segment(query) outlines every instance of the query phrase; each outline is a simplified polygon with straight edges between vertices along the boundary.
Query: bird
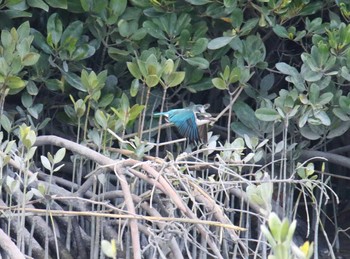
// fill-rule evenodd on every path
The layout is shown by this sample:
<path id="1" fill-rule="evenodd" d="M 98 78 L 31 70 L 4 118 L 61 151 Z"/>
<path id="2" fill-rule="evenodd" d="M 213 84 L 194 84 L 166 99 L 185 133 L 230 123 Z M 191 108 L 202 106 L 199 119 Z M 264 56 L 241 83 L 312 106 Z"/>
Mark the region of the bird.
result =
<path id="1" fill-rule="evenodd" d="M 181 135 L 186 138 L 191 142 L 197 143 L 206 142 L 207 135 L 206 130 L 206 125 L 214 119 L 211 114 L 205 111 L 211 106 L 208 104 L 203 105 L 199 104 L 193 104 L 185 108 L 174 109 L 164 112 L 155 113 L 154 116 L 165 116 L 167 121 L 175 125 Z"/>

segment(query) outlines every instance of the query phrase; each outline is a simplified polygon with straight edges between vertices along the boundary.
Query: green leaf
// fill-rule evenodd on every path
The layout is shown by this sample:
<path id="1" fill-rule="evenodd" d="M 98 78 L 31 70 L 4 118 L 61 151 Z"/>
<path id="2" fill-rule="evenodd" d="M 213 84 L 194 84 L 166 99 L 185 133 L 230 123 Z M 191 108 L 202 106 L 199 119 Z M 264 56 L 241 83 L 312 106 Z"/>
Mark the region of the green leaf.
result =
<path id="1" fill-rule="evenodd" d="M 42 155 L 41 156 L 41 162 L 44 167 L 48 170 L 51 170 L 51 164 L 48 158 Z"/>
<path id="2" fill-rule="evenodd" d="M 108 47 L 108 55 L 113 59 L 117 61 L 121 61 L 128 60 L 129 55 L 130 57 L 130 53 L 129 51 L 116 48 L 112 47 Z"/>
<path id="3" fill-rule="evenodd" d="M 40 124 L 36 126 L 38 130 L 41 130 L 45 128 L 49 122 L 50 122 L 51 118 L 45 118 Z"/>
<path id="4" fill-rule="evenodd" d="M 277 243 L 281 242 L 281 225 L 282 223 L 278 217 L 276 213 L 272 212 L 269 216 L 268 222 L 269 228 L 271 232 L 272 235 L 277 242 Z"/>
<path id="5" fill-rule="evenodd" d="M 1 119 L 0 123 L 3 129 L 8 133 L 10 133 L 11 129 L 12 125 L 11 127 L 11 122 L 8 117 L 4 114 L 1 115 Z"/>
<path id="6" fill-rule="evenodd" d="M 319 85 L 317 85 L 313 83 L 314 84 L 311 84 L 309 91 L 309 99 L 312 104 L 316 104 L 317 101 L 319 97 L 320 91 L 320 90 L 318 86 Z"/>
<path id="7" fill-rule="evenodd" d="M 61 38 L 63 29 L 62 23 L 57 13 L 53 13 L 49 18 L 47 22 L 47 28 L 48 38 L 50 34 L 50 40 L 51 38 L 54 47 L 58 47 L 57 46 Z"/>
<path id="8" fill-rule="evenodd" d="M 260 108 L 256 110 L 255 114 L 258 119 L 264 121 L 273 121 L 281 119 L 281 117 L 277 111 L 271 108 Z"/>
<path id="9" fill-rule="evenodd" d="M 309 82 L 315 82 L 320 80 L 323 76 L 324 75 L 323 72 L 317 72 L 313 71 L 308 67 L 310 66 L 302 66 L 301 74 L 304 79 Z"/>
<path id="10" fill-rule="evenodd" d="M 29 127 L 28 127 L 24 124 L 23 123 L 21 127 L 20 125 L 20 139 L 27 150 L 32 147 L 36 140 L 36 135 L 34 131 Z"/>
<path id="11" fill-rule="evenodd" d="M 332 100 L 334 95 L 332 94 L 334 93 L 329 92 L 325 92 L 327 93 L 324 93 L 319 97 L 318 104 L 323 105 L 327 104 Z"/>
<path id="12" fill-rule="evenodd" d="M 209 61 L 204 58 L 198 57 L 195 57 L 191 58 L 185 58 L 184 60 L 188 63 L 193 66 L 195 66 L 201 69 L 207 69 L 209 66 Z"/>
<path id="13" fill-rule="evenodd" d="M 291 76 L 286 77 L 286 81 L 291 82 L 292 82 L 300 92 L 305 91 L 304 79 L 303 79 L 298 71 L 293 67 L 283 62 L 281 62 L 276 64 L 276 68 L 281 72 L 284 74 L 289 75 Z"/>
<path id="14" fill-rule="evenodd" d="M 69 24 L 62 34 L 61 39 L 61 46 L 64 46 L 66 49 L 70 43 L 73 39 L 79 40 L 82 34 L 83 30 L 83 24 L 82 22 L 78 20 L 79 21 L 75 21 Z"/>
<path id="15" fill-rule="evenodd" d="M 298 71 L 293 67 L 283 62 L 278 62 L 280 63 L 276 63 L 276 68 L 282 73 L 288 75 L 293 75 L 298 74 Z"/>
<path id="16" fill-rule="evenodd" d="M 302 60 L 312 71 L 317 72 L 321 71 L 321 69 L 317 63 L 316 61 L 311 54 L 307 53 L 302 53 L 301 58 Z M 313 48 L 315 47 L 314 45 Z"/>
<path id="17" fill-rule="evenodd" d="M 95 115 L 95 119 L 96 121 L 104 130 L 107 129 L 108 125 L 107 118 L 103 111 L 99 109 L 97 111 L 96 109 Z"/>
<path id="18" fill-rule="evenodd" d="M 32 96 L 25 92 L 24 92 L 21 97 L 21 101 L 24 107 L 27 108 L 31 107 L 33 104 L 33 100 Z"/>
<path id="19" fill-rule="evenodd" d="M 146 66 L 147 72 L 149 75 L 158 75 L 158 72 L 161 70 L 156 55 L 152 53 L 146 60 L 145 62 Z"/>
<path id="20" fill-rule="evenodd" d="M 80 118 L 85 114 L 86 108 L 85 102 L 81 99 L 78 99 L 74 104 L 74 110 L 76 114 L 77 117 Z"/>
<path id="21" fill-rule="evenodd" d="M 286 240 L 289 244 L 292 241 L 294 233 L 296 228 L 297 222 L 296 220 L 293 220 L 289 227 L 288 232 L 287 236 L 286 234 L 287 240 Z"/>
<path id="22" fill-rule="evenodd" d="M 147 34 L 147 30 L 144 28 L 140 28 L 138 29 L 134 32 L 130 38 L 133 41 L 139 41 L 143 39 Z"/>
<path id="23" fill-rule="evenodd" d="M 231 23 L 234 29 L 235 28 L 240 28 L 242 24 L 244 18 L 243 15 L 244 11 L 240 8 L 234 8 L 232 9 L 231 18 Z"/>
<path id="24" fill-rule="evenodd" d="M 277 245 L 275 240 L 271 234 L 271 233 L 263 224 L 261 227 L 261 231 L 265 236 L 269 243 L 273 248 Z M 269 256 L 269 259 L 274 259 L 274 257 Z"/>
<path id="25" fill-rule="evenodd" d="M 330 126 L 331 125 L 331 121 L 329 117 L 325 111 L 321 110 L 318 110 L 314 112 L 314 116 L 321 121 L 322 124 L 326 126 Z"/>
<path id="26" fill-rule="evenodd" d="M 62 148 L 58 150 L 54 156 L 54 163 L 56 164 L 62 161 L 66 153 L 66 149 L 64 148 Z"/>
<path id="27" fill-rule="evenodd" d="M 289 39 L 289 34 L 285 27 L 282 26 L 278 24 L 276 24 L 273 28 L 273 30 L 278 36 L 282 38 L 286 38 Z"/>
<path id="28" fill-rule="evenodd" d="M 208 39 L 206 38 L 198 38 L 195 43 L 192 47 L 190 52 L 191 52 L 192 55 L 196 56 L 204 52 L 206 49 L 208 45 Z"/>
<path id="29" fill-rule="evenodd" d="M 229 78 L 229 82 L 232 83 L 238 82 L 241 78 L 241 73 L 242 75 L 240 67 L 235 67 L 231 72 Z M 248 74 L 246 77 L 247 79 L 243 81 L 247 81 L 249 80 L 248 77 L 250 78 Z M 243 71 L 248 71 L 249 70 L 245 70 Z M 244 76 L 244 72 L 243 73 Z"/>
<path id="30" fill-rule="evenodd" d="M 12 76 L 8 77 L 6 81 L 7 85 L 11 90 L 15 90 L 24 88 L 26 83 L 19 77 L 15 76 Z"/>
<path id="31" fill-rule="evenodd" d="M 31 116 L 35 118 L 36 119 L 38 119 L 40 113 L 42 112 L 43 108 L 43 104 L 41 103 L 37 104 L 33 105 L 35 106 L 30 107 L 27 109 Z"/>
<path id="32" fill-rule="evenodd" d="M 171 59 L 167 59 L 164 64 L 163 67 L 163 73 L 167 75 L 171 74 L 173 72 L 174 68 L 174 61 Z"/>
<path id="33" fill-rule="evenodd" d="M 175 35 L 179 35 L 179 33 L 186 30 L 189 26 L 191 21 L 191 17 L 188 13 L 184 12 L 182 12 L 175 23 L 175 27 L 176 28 L 172 29 L 172 32 L 177 34 Z M 170 23 L 172 23 L 172 21 L 176 19 L 176 15 L 174 18 L 175 19 L 170 20 Z M 196 38 L 196 32 L 194 32 L 194 38 Z M 197 37 L 202 37 L 202 35 L 201 35 Z M 174 24 L 170 24 L 173 25 L 174 25 Z"/>
<path id="34" fill-rule="evenodd" d="M 145 21 L 143 24 L 143 26 L 146 30 L 148 34 L 149 34 L 153 37 L 157 39 L 161 39 L 166 40 L 167 38 L 163 32 L 156 24 L 151 21 Z"/>
<path id="35" fill-rule="evenodd" d="M 82 85 L 84 86 L 84 88 L 88 90 L 97 84 L 97 79 L 96 75 L 93 70 L 90 74 L 84 69 L 81 72 L 81 77 L 80 77 Z"/>
<path id="36" fill-rule="evenodd" d="M 258 132 L 260 131 L 259 126 L 259 121 L 255 115 L 254 110 L 247 104 L 241 101 L 237 101 L 233 106 L 233 110 L 235 111 L 236 115 L 241 122 L 247 127 L 251 129 L 253 129 Z"/>
<path id="37" fill-rule="evenodd" d="M 196 83 L 188 85 L 186 85 L 186 90 L 187 88 L 190 92 L 194 93 L 210 89 L 214 88 L 210 78 L 205 78 Z"/>
<path id="38" fill-rule="evenodd" d="M 81 0 L 80 2 L 86 12 L 96 13 L 97 14 L 102 12 L 106 10 L 108 6 L 108 1 L 102 0 L 96 0 L 92 1 L 88 0 Z"/>
<path id="39" fill-rule="evenodd" d="M 145 80 L 148 87 L 152 87 L 156 86 L 159 82 L 160 78 L 156 75 L 149 75 L 147 76 L 146 76 Z"/>
<path id="40" fill-rule="evenodd" d="M 67 4 L 67 0 L 45 0 L 50 6 L 56 8 L 67 9 L 68 5 Z"/>
<path id="41" fill-rule="evenodd" d="M 42 0 L 27 0 L 28 5 L 32 7 L 39 8 L 45 10 L 47 13 L 49 10 L 49 6 Z"/>
<path id="42" fill-rule="evenodd" d="M 246 35 L 250 33 L 252 29 L 254 29 L 257 24 L 258 24 L 259 20 L 259 18 L 254 18 L 247 20 L 241 28 L 240 32 L 240 36 L 242 36 Z"/>
<path id="43" fill-rule="evenodd" d="M 6 76 L 5 75 L 9 74 L 10 67 L 9 66 L 6 61 L 4 57 L 0 57 L 0 75 Z M 3 83 L 4 82 L 4 78 L 2 77 L 1 79 L 1 83 Z"/>
<path id="44" fill-rule="evenodd" d="M 240 136 L 248 135 L 250 137 L 256 136 L 256 133 L 250 128 L 249 128 L 242 123 L 237 121 L 238 122 L 233 122 L 231 125 L 231 129 L 237 134 Z"/>
<path id="45" fill-rule="evenodd" d="M 130 105 L 129 100 L 126 94 L 124 93 L 123 93 L 120 99 L 120 101 L 121 107 L 120 107 L 123 112 L 127 113 L 128 109 L 129 111 L 129 107 Z"/>
<path id="46" fill-rule="evenodd" d="M 198 5 L 204 5 L 211 2 L 211 0 L 187 0 L 185 1 L 191 3 L 189 4 Z"/>
<path id="47" fill-rule="evenodd" d="M 117 254 L 117 248 L 116 243 L 114 239 L 112 239 L 110 243 L 108 240 L 102 240 L 101 242 L 101 246 L 103 253 L 107 256 L 111 258 L 116 258 Z"/>
<path id="48" fill-rule="evenodd" d="M 263 77 L 260 84 L 260 88 L 265 91 L 267 91 L 271 89 L 275 81 L 275 79 L 274 74 L 270 73 Z"/>
<path id="49" fill-rule="evenodd" d="M 140 84 L 138 79 L 134 79 L 131 84 L 130 91 L 130 93 L 131 97 L 135 97 L 137 95 L 139 88 Z"/>
<path id="50" fill-rule="evenodd" d="M 340 120 L 345 121 L 350 121 L 350 118 L 344 110 L 340 108 L 335 108 L 332 110 L 333 112 Z"/>
<path id="51" fill-rule="evenodd" d="M 208 44 L 208 49 L 215 50 L 223 47 L 229 44 L 235 37 L 235 36 L 228 37 L 224 36 L 225 37 L 219 37 L 211 40 Z"/>
<path id="52" fill-rule="evenodd" d="M 26 88 L 29 94 L 34 96 L 38 94 L 39 90 L 34 82 L 35 81 L 28 81 Z"/>
<path id="53" fill-rule="evenodd" d="M 20 56 L 15 54 L 13 57 L 12 61 L 11 62 L 11 69 L 10 74 L 15 75 L 19 73 L 23 68 L 23 67 L 22 63 L 21 58 Z"/>
<path id="54" fill-rule="evenodd" d="M 20 42 L 26 39 L 29 40 L 27 39 L 31 38 L 30 33 L 30 26 L 29 21 L 27 21 L 23 23 L 18 27 L 17 31 L 18 35 L 18 42 Z M 32 42 L 32 40 L 29 41 Z"/>
<path id="55" fill-rule="evenodd" d="M 350 73 L 348 68 L 344 66 L 341 68 L 341 76 L 348 81 L 350 81 Z"/>
<path id="56" fill-rule="evenodd" d="M 4 48 L 8 48 L 13 44 L 12 39 L 11 33 L 10 32 L 6 30 L 2 30 L 1 33 L 1 42 Z"/>
<path id="57" fill-rule="evenodd" d="M 228 88 L 228 87 L 223 79 L 219 78 L 215 78 L 211 80 L 213 81 L 212 82 L 214 86 L 218 89 L 223 90 L 227 90 Z"/>
<path id="58" fill-rule="evenodd" d="M 336 127 L 332 122 L 332 129 L 328 132 L 327 137 L 327 139 L 330 139 L 341 136 L 342 135 L 350 128 L 350 121 L 342 122 L 341 120 L 341 122 L 336 124 Z"/>
<path id="59" fill-rule="evenodd" d="M 54 168 L 53 172 L 56 172 L 60 170 L 64 165 L 65 164 L 62 164 Z"/>
<path id="60" fill-rule="evenodd" d="M 47 54 L 52 54 L 52 51 L 49 45 L 47 44 L 45 39 L 43 35 L 38 31 L 34 29 L 31 29 L 31 32 L 34 37 L 33 45 L 34 43 L 34 45 L 42 50 Z"/>
<path id="61" fill-rule="evenodd" d="M 128 21 L 127 21 L 123 19 L 121 19 L 120 21 L 119 19 L 118 26 L 118 30 L 121 36 L 125 38 L 129 37 L 133 32 L 132 32 L 130 27 Z"/>
<path id="62" fill-rule="evenodd" d="M 83 92 L 87 92 L 87 90 L 82 84 L 79 76 L 73 73 L 69 72 L 63 72 L 63 76 L 68 83 L 75 88 Z M 61 73 L 62 71 L 63 71 L 62 69 Z"/>
<path id="63" fill-rule="evenodd" d="M 48 79 L 45 81 L 45 85 L 49 90 L 53 91 L 62 90 L 63 92 L 64 88 L 63 82 L 57 79 Z"/>
<path id="64" fill-rule="evenodd" d="M 146 106 L 142 105 L 136 104 L 132 106 L 129 112 L 129 120 L 131 121 L 137 118 L 144 108 Z"/>
<path id="65" fill-rule="evenodd" d="M 127 62 L 127 65 L 128 69 L 133 76 L 137 79 L 141 79 L 142 77 L 140 70 L 137 64 L 136 64 L 132 62 Z"/>
<path id="66" fill-rule="evenodd" d="M 32 17 L 32 13 L 29 12 L 16 10 L 8 9 L 9 10 L 5 10 L 1 12 L 9 19 L 19 18 L 28 17 Z"/>
<path id="67" fill-rule="evenodd" d="M 252 202 L 259 205 L 263 205 L 264 203 L 264 202 L 259 194 L 257 190 L 257 187 L 253 184 L 249 185 L 248 186 L 246 189 L 246 192 L 250 201 L 251 202 Z"/>
<path id="68" fill-rule="evenodd" d="M 165 82 L 168 87 L 173 87 L 178 85 L 181 84 L 185 77 L 185 72 L 181 71 L 177 72 L 174 72 L 164 78 Z"/>
<path id="69" fill-rule="evenodd" d="M 300 132 L 302 136 L 310 140 L 316 140 L 321 138 L 321 135 L 311 130 L 311 128 L 307 125 L 305 126 L 301 128 L 300 127 Z"/>
<path id="70" fill-rule="evenodd" d="M 125 10 L 127 5 L 127 0 L 111 0 L 109 4 L 109 6 L 111 9 L 113 13 L 113 15 L 118 16 L 119 16 L 124 13 Z"/>
<path id="71" fill-rule="evenodd" d="M 32 52 L 29 52 L 29 53 L 25 55 L 22 59 L 22 65 L 25 66 L 32 66 L 36 64 L 40 57 L 40 54 Z"/>
<path id="72" fill-rule="evenodd" d="M 288 239 L 288 234 L 290 226 L 289 221 L 287 218 L 284 218 L 282 222 L 280 231 L 281 235 L 280 234 L 281 239 L 281 242 L 283 242 Z"/>
<path id="73" fill-rule="evenodd" d="M 71 60 L 77 61 L 85 59 L 90 57 L 94 54 L 96 50 L 94 46 L 88 44 L 84 44 L 80 46 L 74 51 L 72 57 L 71 55 Z"/>

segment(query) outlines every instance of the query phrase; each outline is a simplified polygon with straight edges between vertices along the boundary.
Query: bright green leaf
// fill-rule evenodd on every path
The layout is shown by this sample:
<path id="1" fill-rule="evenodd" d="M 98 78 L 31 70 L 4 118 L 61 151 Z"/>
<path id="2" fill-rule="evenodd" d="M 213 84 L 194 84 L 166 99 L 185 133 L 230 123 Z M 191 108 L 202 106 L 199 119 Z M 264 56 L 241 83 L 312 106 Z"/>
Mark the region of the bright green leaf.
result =
<path id="1" fill-rule="evenodd" d="M 15 76 L 12 76 L 8 77 L 6 82 L 8 87 L 12 90 L 20 89 L 24 88 L 26 83 L 19 77 Z"/>
<path id="2" fill-rule="evenodd" d="M 136 64 L 132 62 L 127 62 L 127 65 L 128 69 L 133 76 L 137 79 L 141 79 L 142 77 L 140 70 L 137 64 Z"/>
<path id="3" fill-rule="evenodd" d="M 156 75 L 149 75 L 144 79 L 146 79 L 146 83 L 148 87 L 152 87 L 156 86 L 159 82 L 160 78 Z"/>
<path id="4" fill-rule="evenodd" d="M 174 72 L 164 78 L 165 82 L 165 84 L 169 87 L 173 87 L 178 85 L 181 84 L 185 77 L 185 72 L 181 71 L 177 72 Z"/>
<path id="5" fill-rule="evenodd" d="M 223 90 L 227 90 L 228 88 L 228 87 L 224 80 L 220 78 L 213 78 L 212 81 L 213 85 L 218 89 Z"/>

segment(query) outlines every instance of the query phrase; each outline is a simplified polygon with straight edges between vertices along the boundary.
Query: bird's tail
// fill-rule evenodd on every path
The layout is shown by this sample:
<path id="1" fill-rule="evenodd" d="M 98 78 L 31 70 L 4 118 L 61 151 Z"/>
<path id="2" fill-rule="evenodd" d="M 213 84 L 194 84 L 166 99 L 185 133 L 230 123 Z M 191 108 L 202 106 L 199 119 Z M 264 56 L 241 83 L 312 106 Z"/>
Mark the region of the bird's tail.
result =
<path id="1" fill-rule="evenodd" d="M 160 113 L 155 113 L 152 115 L 158 117 L 162 115 L 167 115 L 167 112 L 158 112 Z"/>

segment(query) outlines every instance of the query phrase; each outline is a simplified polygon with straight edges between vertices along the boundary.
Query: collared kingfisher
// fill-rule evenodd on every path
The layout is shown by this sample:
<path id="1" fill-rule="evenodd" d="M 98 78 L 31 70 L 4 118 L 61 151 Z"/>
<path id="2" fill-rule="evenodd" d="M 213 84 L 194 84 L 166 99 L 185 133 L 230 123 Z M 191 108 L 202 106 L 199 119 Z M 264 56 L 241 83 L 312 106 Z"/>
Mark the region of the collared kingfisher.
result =
<path id="1" fill-rule="evenodd" d="M 201 105 L 197 105 L 193 104 L 188 107 L 180 109 L 176 109 L 170 110 L 166 112 L 155 113 L 154 116 L 161 116 L 161 115 L 165 116 L 167 121 L 175 125 L 181 135 L 189 139 L 190 142 L 198 143 L 202 141 L 206 141 L 207 135 L 206 129 L 205 125 L 214 120 L 211 115 L 211 114 L 206 112 L 210 105 L 209 104 Z"/>

